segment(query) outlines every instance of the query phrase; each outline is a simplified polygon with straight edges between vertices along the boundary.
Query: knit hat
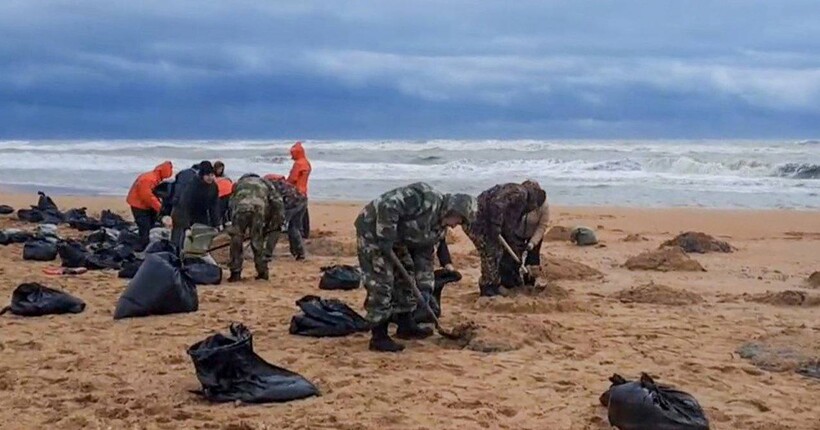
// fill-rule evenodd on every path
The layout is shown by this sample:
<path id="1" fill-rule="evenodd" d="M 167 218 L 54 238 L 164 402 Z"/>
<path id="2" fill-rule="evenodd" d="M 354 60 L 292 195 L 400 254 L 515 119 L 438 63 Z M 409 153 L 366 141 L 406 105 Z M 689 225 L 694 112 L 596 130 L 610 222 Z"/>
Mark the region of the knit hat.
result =
<path id="1" fill-rule="evenodd" d="M 207 175 L 214 174 L 214 168 L 211 162 L 209 161 L 202 161 L 199 166 L 199 176 L 202 177 Z"/>

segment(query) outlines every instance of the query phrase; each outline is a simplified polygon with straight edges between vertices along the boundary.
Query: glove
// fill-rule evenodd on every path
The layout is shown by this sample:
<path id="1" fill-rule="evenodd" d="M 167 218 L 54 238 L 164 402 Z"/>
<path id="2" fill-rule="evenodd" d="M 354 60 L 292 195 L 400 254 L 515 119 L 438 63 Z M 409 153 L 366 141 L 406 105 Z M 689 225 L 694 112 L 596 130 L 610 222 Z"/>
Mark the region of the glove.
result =
<path id="1" fill-rule="evenodd" d="M 378 244 L 380 252 L 386 257 L 389 256 L 392 251 L 393 253 L 393 243 L 388 241 L 383 241 Z"/>
<path id="2" fill-rule="evenodd" d="M 166 228 L 171 228 L 172 226 L 172 220 L 170 216 L 163 216 L 161 220 L 162 225 Z"/>
<path id="3" fill-rule="evenodd" d="M 448 264 L 444 266 L 444 269 L 449 272 L 454 272 L 456 271 L 453 265 L 454 264 Z"/>
<path id="4" fill-rule="evenodd" d="M 532 242 L 528 242 L 526 249 L 527 251 L 531 251 L 535 248 L 535 244 Z"/>

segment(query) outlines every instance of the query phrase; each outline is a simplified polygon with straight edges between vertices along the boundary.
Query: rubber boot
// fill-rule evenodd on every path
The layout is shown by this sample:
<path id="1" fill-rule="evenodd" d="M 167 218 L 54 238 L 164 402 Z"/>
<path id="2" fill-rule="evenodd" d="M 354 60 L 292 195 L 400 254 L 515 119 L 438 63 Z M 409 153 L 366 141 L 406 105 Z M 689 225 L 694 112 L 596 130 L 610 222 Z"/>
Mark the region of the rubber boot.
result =
<path id="1" fill-rule="evenodd" d="M 388 334 L 388 326 L 389 322 L 384 322 L 371 328 L 372 336 L 369 344 L 369 348 L 371 351 L 384 352 L 399 352 L 405 349 L 404 345 L 395 342 Z"/>
<path id="2" fill-rule="evenodd" d="M 485 297 L 491 297 L 495 296 L 500 295 L 500 293 L 499 286 L 495 285 L 480 285 L 480 296 Z"/>
<path id="3" fill-rule="evenodd" d="M 433 329 L 419 326 L 412 317 L 412 313 L 408 312 L 408 313 L 397 314 L 397 323 L 398 327 L 396 333 L 397 338 L 406 340 L 413 339 L 425 339 L 433 334 Z"/>
<path id="4" fill-rule="evenodd" d="M 237 282 L 241 281 L 241 272 L 231 272 L 229 279 L 228 277 L 228 282 L 231 283 Z"/>

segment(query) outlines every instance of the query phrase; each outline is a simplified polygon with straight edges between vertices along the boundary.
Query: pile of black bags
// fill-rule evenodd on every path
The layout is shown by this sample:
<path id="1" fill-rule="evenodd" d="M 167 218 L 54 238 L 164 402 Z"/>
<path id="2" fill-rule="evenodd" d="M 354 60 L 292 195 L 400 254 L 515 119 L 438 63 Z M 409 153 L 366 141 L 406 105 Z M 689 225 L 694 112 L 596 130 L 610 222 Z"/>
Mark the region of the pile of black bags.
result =
<path id="1" fill-rule="evenodd" d="M 289 332 L 296 335 L 315 337 L 338 337 L 369 330 L 369 324 L 365 319 L 344 303 L 335 299 L 323 299 L 316 296 L 309 295 L 297 300 L 296 304 L 301 309 L 302 313 L 292 317 Z"/>
<path id="2" fill-rule="evenodd" d="M 657 385 L 650 376 L 643 373 L 639 381 L 629 382 L 619 375 L 615 374 L 610 379 L 612 385 L 600 398 L 601 403 L 608 408 L 608 418 L 611 425 L 621 430 L 652 430 L 656 429 L 671 430 L 709 430 L 709 423 L 703 410 L 695 398 L 689 394 L 664 385 Z"/>
<path id="3" fill-rule="evenodd" d="M 229 402 L 260 403 L 283 402 L 311 397 L 319 394 L 318 389 L 310 382 L 300 375 L 283 368 L 268 363 L 253 351 L 252 334 L 244 325 L 231 325 L 229 335 L 215 334 L 189 347 L 187 351 L 193 362 L 197 377 L 203 389 L 195 392 L 210 401 L 217 402 Z"/>
<path id="4" fill-rule="evenodd" d="M 10 306 L 0 310 L 0 315 L 9 311 L 13 314 L 23 316 L 39 316 L 51 314 L 81 313 L 85 308 L 85 304 L 82 300 L 67 293 L 47 287 L 37 283 L 25 283 L 20 285 L 13 291 Z"/>
<path id="5" fill-rule="evenodd" d="M 196 287 L 193 281 L 182 269 L 181 262 L 175 254 L 166 252 L 147 254 L 145 259 L 119 299 L 114 314 L 114 319 L 178 313 L 193 312 L 198 310 L 198 297 Z"/>
<path id="6" fill-rule="evenodd" d="M 0 231 L 0 245 L 8 245 L 18 243 L 24 243 L 34 238 L 34 234 L 30 232 L 18 229 L 9 229 Z"/>
<path id="7" fill-rule="evenodd" d="M 93 231 L 103 228 L 108 228 L 123 231 L 130 230 L 134 224 L 125 220 L 120 216 L 108 210 L 102 211 L 100 219 L 98 219 L 88 216 L 85 208 L 70 209 L 65 212 L 61 212 L 55 202 L 43 192 L 38 192 L 38 204 L 27 209 L 21 209 L 17 211 L 17 215 L 20 220 L 26 221 L 32 223 L 67 224 L 71 227 L 81 231 Z"/>
<path id="8" fill-rule="evenodd" d="M 323 275 L 320 281 L 319 288 L 323 290 L 352 290 L 358 288 L 361 283 L 361 274 L 358 268 L 350 265 L 334 265 L 321 268 Z"/>

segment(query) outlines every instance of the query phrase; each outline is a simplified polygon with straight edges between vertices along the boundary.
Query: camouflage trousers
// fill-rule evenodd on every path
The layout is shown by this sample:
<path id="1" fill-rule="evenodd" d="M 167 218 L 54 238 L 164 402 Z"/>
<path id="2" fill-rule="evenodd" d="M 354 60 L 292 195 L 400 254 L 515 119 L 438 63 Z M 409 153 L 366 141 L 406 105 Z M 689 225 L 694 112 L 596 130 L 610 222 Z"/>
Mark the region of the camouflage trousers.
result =
<path id="1" fill-rule="evenodd" d="M 410 285 L 395 268 L 389 256 L 383 255 L 382 251 L 374 240 L 359 236 L 357 240 L 357 252 L 364 285 L 367 291 L 365 306 L 367 313 L 367 319 L 375 325 L 390 320 L 394 314 L 406 313 L 414 311 L 417 305 L 417 301 Z M 423 251 L 412 252 L 403 247 L 395 247 L 394 251 L 409 274 L 414 277 L 417 285 L 421 291 L 433 291 L 434 279 L 433 249 L 431 246 L 429 252 Z"/>
<path id="2" fill-rule="evenodd" d="M 468 236 L 474 244 L 479 255 L 480 259 L 480 267 L 481 271 L 479 281 L 479 288 L 493 287 L 497 287 L 501 285 L 501 280 L 499 268 L 500 262 L 504 254 L 504 250 L 497 237 L 491 238 L 483 234 L 468 232 Z"/>
<path id="3" fill-rule="evenodd" d="M 261 211 L 240 211 L 232 214 L 232 224 L 229 230 L 231 238 L 229 270 L 233 273 L 242 271 L 244 259 L 243 240 L 249 236 L 256 270 L 258 274 L 268 273 L 268 264 L 272 259 L 274 243 L 278 238 L 278 232 L 269 231 L 264 215 Z"/>

